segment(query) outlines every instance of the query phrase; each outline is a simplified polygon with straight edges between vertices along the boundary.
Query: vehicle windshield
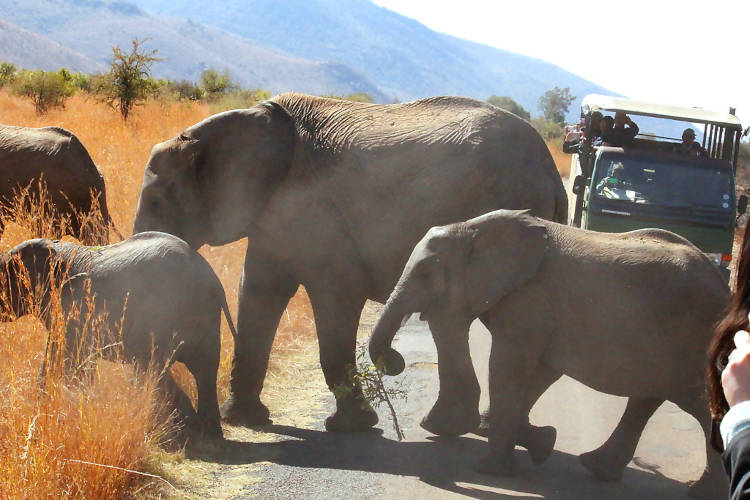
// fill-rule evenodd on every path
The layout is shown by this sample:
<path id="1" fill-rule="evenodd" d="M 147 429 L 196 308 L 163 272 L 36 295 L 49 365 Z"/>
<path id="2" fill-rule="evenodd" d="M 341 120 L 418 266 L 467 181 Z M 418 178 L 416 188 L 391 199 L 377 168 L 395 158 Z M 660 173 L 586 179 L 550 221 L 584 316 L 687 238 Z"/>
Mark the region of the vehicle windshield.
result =
<path id="1" fill-rule="evenodd" d="M 732 210 L 732 184 L 730 167 L 723 163 L 690 163 L 673 161 L 657 158 L 631 157 L 603 154 L 598 158 L 594 183 L 594 192 L 597 197 L 624 202 L 674 208 L 686 208 L 728 211 Z"/>

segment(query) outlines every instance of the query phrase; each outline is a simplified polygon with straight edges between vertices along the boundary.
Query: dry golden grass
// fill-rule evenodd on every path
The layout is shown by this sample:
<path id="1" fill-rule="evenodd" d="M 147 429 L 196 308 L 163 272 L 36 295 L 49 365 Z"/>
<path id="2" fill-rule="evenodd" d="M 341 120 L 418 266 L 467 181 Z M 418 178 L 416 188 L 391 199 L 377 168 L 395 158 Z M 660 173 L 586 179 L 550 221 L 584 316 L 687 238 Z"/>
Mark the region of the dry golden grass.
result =
<path id="1" fill-rule="evenodd" d="M 558 171 L 563 178 L 569 177 L 570 171 L 571 155 L 562 152 L 562 140 L 555 140 L 553 141 L 547 141 L 547 146 L 552 156 Z"/>
<path id="2" fill-rule="evenodd" d="M 0 498 L 38 498 L 71 495 L 81 498 L 116 498 L 132 494 L 138 475 L 64 460 L 75 459 L 127 468 L 138 468 L 145 464 L 153 441 L 145 425 L 151 407 L 155 404 L 149 381 L 136 381 L 134 373 L 123 367 L 98 371 L 93 384 L 77 387 L 60 384 L 61 389 L 44 400 L 44 406 L 38 407 L 32 381 L 38 372 L 44 352 L 45 329 L 39 322 L 23 318 L 12 323 L 0 324 L 0 344 L 7 353 L 0 366 L 0 382 L 8 394 L 3 394 L 4 405 L 0 410 L 0 455 L 15 457 L 6 462 L 0 459 Z M 143 172 L 153 145 L 175 136 L 185 128 L 209 116 L 211 112 L 205 104 L 190 102 L 151 101 L 133 111 L 127 123 L 115 111 L 87 96 L 78 93 L 69 99 L 65 109 L 54 109 L 44 116 L 37 116 L 31 103 L 0 91 L 0 107 L 4 124 L 34 127 L 53 125 L 64 127 L 78 136 L 105 177 L 109 210 L 117 228 L 127 238 L 131 233 Z M 271 358 L 270 378 L 279 377 L 285 369 L 280 352 L 309 349 L 314 332 L 312 311 L 305 290 L 301 288 L 282 317 Z M 236 311 L 238 284 L 247 241 L 243 240 L 223 247 L 207 247 L 201 250 L 223 283 L 231 310 Z M 57 236 L 54 224 L 39 223 L 40 215 L 27 214 L 8 224 L 0 240 L 0 249 L 7 250 L 28 238 Z M 220 402 L 227 396 L 233 343 L 227 324 L 222 324 L 222 353 L 218 384 Z M 29 458 L 26 436 L 32 420 L 38 429 L 45 423 L 44 441 L 37 456 Z M 180 365 L 171 369 L 177 380 L 195 400 L 195 388 L 191 375 Z M 34 463 L 33 478 L 23 471 L 30 461 Z M 132 438 L 141 443 L 140 448 L 132 443 Z M 98 485 L 98 490 L 83 485 Z"/>
<path id="3" fill-rule="evenodd" d="M 98 362 L 83 351 L 65 353 L 66 324 L 73 316 L 62 310 L 59 289 L 50 293 L 50 329 L 46 329 L 37 318 L 38 314 L 24 316 L 11 323 L 0 323 L 0 400 L 4 402 L 0 409 L 0 498 L 130 498 L 138 491 L 145 493 L 154 489 L 155 478 L 136 472 L 150 467 L 150 461 L 158 444 L 172 428 L 171 420 L 156 389 L 158 376 L 154 369 L 137 374 L 131 365 L 121 362 Z M 30 311 L 39 313 L 39 295 L 30 291 L 27 278 L 24 299 Z M 103 318 L 91 316 L 83 321 L 96 335 L 104 334 Z M 73 366 L 81 369 L 64 372 L 64 359 L 73 360 Z M 2 301 L 8 304 L 8 289 L 3 285 Z M 119 359 L 117 347 L 109 347 L 113 359 Z M 40 380 L 40 369 L 43 363 L 48 367 Z M 53 343 L 61 349 L 44 348 Z"/>

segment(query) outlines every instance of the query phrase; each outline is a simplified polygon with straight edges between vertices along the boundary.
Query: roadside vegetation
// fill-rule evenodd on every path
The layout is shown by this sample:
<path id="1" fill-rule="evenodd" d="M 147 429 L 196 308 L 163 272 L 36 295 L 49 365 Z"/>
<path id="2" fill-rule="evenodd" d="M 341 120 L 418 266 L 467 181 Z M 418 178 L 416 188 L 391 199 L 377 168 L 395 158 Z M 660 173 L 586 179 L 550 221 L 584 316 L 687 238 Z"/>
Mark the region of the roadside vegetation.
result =
<path id="1" fill-rule="evenodd" d="M 90 380 L 52 378 L 41 392 L 36 382 L 45 352 L 47 329 L 34 317 L 26 316 L 15 321 L 0 324 L 0 399 L 0 498 L 45 498 L 52 496 L 94 499 L 153 497 L 173 491 L 164 481 L 134 471 L 163 476 L 158 465 L 165 457 L 156 444 L 170 431 L 167 420 L 150 418 L 162 403 L 155 391 L 156 374 L 135 374 L 128 364 L 100 362 Z M 53 107 L 40 116 L 32 101 L 0 88 L 0 103 L 4 123 L 35 127 L 55 125 L 69 129 L 81 139 L 106 179 L 109 209 L 118 230 L 125 236 L 130 235 L 144 169 L 153 145 L 174 136 L 187 127 L 213 114 L 212 104 L 203 100 L 170 100 L 152 96 L 132 110 L 126 122 L 116 110 L 85 92 L 76 92 L 68 98 L 65 108 Z M 290 303 L 280 322 L 266 390 L 273 395 L 274 384 L 285 376 L 284 355 L 314 348 L 314 330 L 312 313 L 306 293 L 302 288 Z M 5 218 L 6 228 L 0 239 L 0 250 L 6 251 L 29 238 L 55 236 L 65 232 L 42 199 L 19 203 L 20 211 Z M 221 279 L 232 311 L 236 311 L 238 282 L 246 244 L 245 240 L 223 247 L 205 248 L 201 251 Z M 222 325 L 222 354 L 218 384 L 220 401 L 227 397 L 233 345 L 227 325 Z M 172 370 L 179 383 L 195 398 L 194 382 L 185 368 L 178 363 Z"/>

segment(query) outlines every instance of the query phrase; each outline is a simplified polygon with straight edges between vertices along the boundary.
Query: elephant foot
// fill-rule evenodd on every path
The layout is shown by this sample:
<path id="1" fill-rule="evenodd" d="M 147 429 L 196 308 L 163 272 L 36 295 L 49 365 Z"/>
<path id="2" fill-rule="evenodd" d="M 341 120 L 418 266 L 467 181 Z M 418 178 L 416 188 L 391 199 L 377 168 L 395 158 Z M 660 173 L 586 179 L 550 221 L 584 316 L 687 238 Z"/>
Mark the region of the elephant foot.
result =
<path id="1" fill-rule="evenodd" d="M 549 457 L 554 449 L 557 433 L 555 427 L 549 426 L 537 427 L 529 424 L 526 438 L 519 444 L 527 449 L 534 465 L 538 466 L 545 462 Z"/>
<path id="2" fill-rule="evenodd" d="M 196 422 L 192 425 L 189 426 L 189 430 L 191 438 L 191 441 L 216 440 L 223 440 L 223 434 L 219 418 Z"/>
<path id="3" fill-rule="evenodd" d="M 628 463 L 622 464 L 621 461 L 610 456 L 600 448 L 599 449 L 584 453 L 579 456 L 579 460 L 584 467 L 592 473 L 597 480 L 609 482 L 614 482 L 620 480 Z"/>
<path id="4" fill-rule="evenodd" d="M 480 417 L 476 407 L 460 409 L 457 405 L 451 406 L 443 404 L 438 400 L 428 414 L 421 421 L 420 426 L 429 432 L 437 435 L 450 436 L 456 436 L 476 431 L 480 423 Z"/>
<path id="5" fill-rule="evenodd" d="M 378 422 L 378 416 L 369 403 L 360 397 L 337 400 L 337 410 L 325 420 L 325 427 L 328 432 L 351 432 L 366 431 L 375 426 Z"/>
<path id="6" fill-rule="evenodd" d="M 495 453 L 490 453 L 490 454 L 481 459 L 474 468 L 478 472 L 489 475 L 498 476 L 515 476 L 519 474 L 519 467 L 512 453 L 500 455 Z"/>
<path id="7" fill-rule="evenodd" d="M 249 400 L 242 400 L 238 398 L 232 393 L 222 406 L 220 412 L 223 421 L 231 425 L 250 427 L 257 427 L 271 423 L 269 410 L 257 397 Z"/>
<path id="8" fill-rule="evenodd" d="M 688 496 L 701 499 L 711 499 L 726 498 L 726 493 L 728 490 L 728 483 L 726 477 L 721 470 L 712 472 L 705 472 L 698 481 L 692 483 L 688 490 Z"/>

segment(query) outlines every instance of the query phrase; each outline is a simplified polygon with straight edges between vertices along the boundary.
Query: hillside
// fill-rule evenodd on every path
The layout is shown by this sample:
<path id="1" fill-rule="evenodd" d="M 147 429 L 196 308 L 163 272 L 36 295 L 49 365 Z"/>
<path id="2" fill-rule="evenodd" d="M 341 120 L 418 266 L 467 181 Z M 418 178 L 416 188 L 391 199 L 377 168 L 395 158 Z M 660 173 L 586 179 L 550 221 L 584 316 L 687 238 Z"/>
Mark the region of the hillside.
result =
<path id="1" fill-rule="evenodd" d="M 0 61 L 11 61 L 19 67 L 50 70 L 56 70 L 63 66 L 73 71 L 91 73 L 105 70 L 105 65 L 81 54 L 50 39 L 34 33 L 14 24 L 0 19 Z"/>
<path id="2" fill-rule="evenodd" d="M 222 70 L 227 69 L 235 80 L 248 87 L 259 87 L 275 92 L 294 90 L 317 94 L 346 94 L 365 91 L 379 100 L 388 99 L 378 88 L 352 69 L 339 62 L 320 62 L 286 54 L 276 50 L 254 44 L 238 36 L 184 19 L 168 20 L 145 12 L 133 4 L 121 2 L 102 2 L 94 0 L 0 0 L 0 11 L 5 19 L 39 35 L 52 39 L 102 65 L 111 59 L 111 47 L 117 45 L 126 47 L 134 36 L 148 40 L 147 47 L 159 49 L 158 56 L 164 60 L 153 66 L 155 76 L 173 79 L 197 79 L 202 70 L 212 67 Z M 21 49 L 6 53 L 4 59 L 23 67 L 26 50 Z M 54 52 L 46 57 L 55 60 Z M 21 41 L 27 38 L 20 34 Z"/>
<path id="3" fill-rule="evenodd" d="M 607 93 L 604 89 L 550 63 L 459 39 L 435 32 L 416 21 L 375 5 L 368 0 L 227 0 L 222 2 L 198 3 L 187 0 L 133 0 L 142 8 L 166 16 L 185 17 L 235 33 L 261 45 L 278 49 L 305 58 L 338 61 L 361 73 L 386 93 L 404 100 L 438 94 L 458 94 L 484 99 L 493 94 L 511 96 L 534 114 L 537 110 L 537 98 L 553 86 L 570 87 L 573 95 L 580 97 L 592 92 Z M 571 106 L 571 118 L 576 118 L 578 101 Z"/>

